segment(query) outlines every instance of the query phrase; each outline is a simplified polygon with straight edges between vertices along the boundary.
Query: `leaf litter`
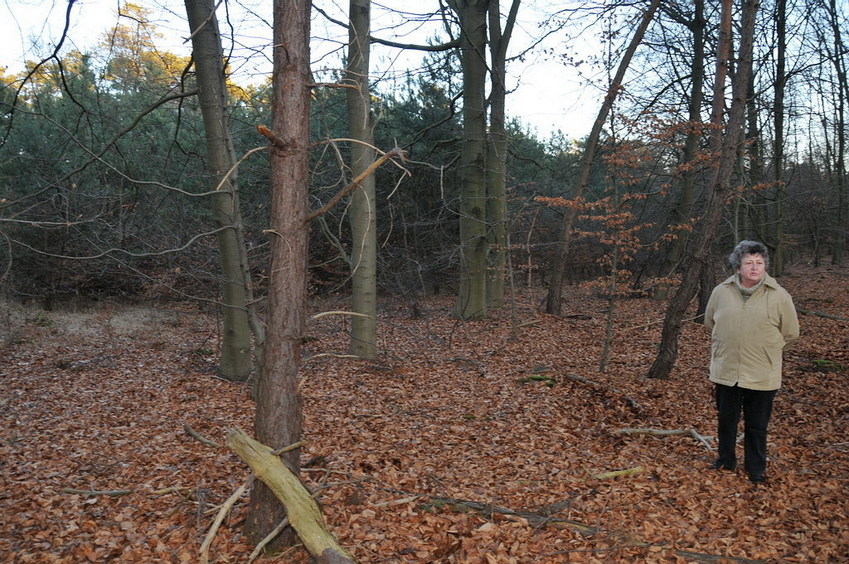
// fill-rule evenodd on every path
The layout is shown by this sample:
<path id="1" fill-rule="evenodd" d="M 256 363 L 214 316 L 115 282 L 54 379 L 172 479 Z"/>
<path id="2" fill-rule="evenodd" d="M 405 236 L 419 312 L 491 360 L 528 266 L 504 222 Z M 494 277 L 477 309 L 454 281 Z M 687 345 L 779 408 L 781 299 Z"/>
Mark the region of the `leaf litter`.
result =
<path id="1" fill-rule="evenodd" d="M 707 377 L 709 338 L 701 325 L 685 323 L 679 343 L 679 359 L 669 380 L 646 379 L 660 335 L 664 304 L 642 297 L 619 301 L 608 370 L 599 372 L 607 306 L 589 285 L 568 286 L 561 318 L 540 312 L 541 292 L 526 291 L 487 320 L 461 323 L 452 318 L 453 297 L 434 297 L 412 302 L 390 299 L 380 305 L 378 361 L 345 359 L 349 328 L 344 317 L 326 316 L 308 323 L 301 378 L 304 408 L 303 481 L 317 496 L 330 529 L 359 562 L 849 562 L 849 438 L 849 280 L 846 269 L 798 266 L 781 279 L 801 311 L 802 339 L 785 354 L 784 387 L 777 397 L 770 432 L 769 485 L 751 485 L 742 473 L 708 471 L 714 456 L 712 389 Z M 5 340 L 0 377 L 0 562 L 30 563 L 125 562 L 198 562 L 200 546 L 220 507 L 248 478 L 248 468 L 222 444 L 229 427 L 252 429 L 253 409 L 249 385 L 228 383 L 214 377 L 218 331 L 215 316 L 186 304 L 157 308 L 112 305 L 81 312 L 25 312 Z M 241 533 L 248 501 L 244 496 L 228 515 L 209 548 L 212 563 L 247 562 L 252 550 Z M 256 562 L 308 562 L 306 552 L 297 548 L 281 556 L 256 558 Z M 341 298 L 312 302 L 314 312 L 341 309 Z M 622 433 L 626 429 L 683 433 Z"/>

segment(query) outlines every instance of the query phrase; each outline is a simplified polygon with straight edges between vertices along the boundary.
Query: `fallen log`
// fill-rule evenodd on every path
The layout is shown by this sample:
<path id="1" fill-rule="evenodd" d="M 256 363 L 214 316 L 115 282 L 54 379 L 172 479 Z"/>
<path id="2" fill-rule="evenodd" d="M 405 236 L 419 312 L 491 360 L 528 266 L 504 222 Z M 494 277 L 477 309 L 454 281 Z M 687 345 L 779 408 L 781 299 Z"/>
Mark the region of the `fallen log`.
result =
<path id="1" fill-rule="evenodd" d="M 344 548 L 340 546 L 327 528 L 317 503 L 295 474 L 274 454 L 271 448 L 251 438 L 242 429 L 231 429 L 227 434 L 226 442 L 228 447 L 252 468 L 257 478 L 266 484 L 285 507 L 288 518 L 309 553 L 320 563 L 354 564 L 355 560 Z"/>
<path id="2" fill-rule="evenodd" d="M 436 507 L 447 506 L 457 511 L 476 513 L 488 519 L 494 514 L 498 514 L 508 517 L 517 517 L 525 520 L 531 526 L 537 528 L 546 525 L 568 527 L 584 535 L 592 535 L 598 532 L 598 528 L 575 521 L 558 517 L 544 509 L 538 512 L 515 510 L 486 503 L 463 499 L 421 495 L 416 495 L 397 501 L 406 503 L 418 499 L 431 504 Z"/>
<path id="3" fill-rule="evenodd" d="M 821 312 L 802 309 L 797 307 L 796 310 L 800 313 L 806 315 L 810 315 L 838 321 L 845 322 L 849 322 L 849 319 L 834 315 L 828 314 Z"/>

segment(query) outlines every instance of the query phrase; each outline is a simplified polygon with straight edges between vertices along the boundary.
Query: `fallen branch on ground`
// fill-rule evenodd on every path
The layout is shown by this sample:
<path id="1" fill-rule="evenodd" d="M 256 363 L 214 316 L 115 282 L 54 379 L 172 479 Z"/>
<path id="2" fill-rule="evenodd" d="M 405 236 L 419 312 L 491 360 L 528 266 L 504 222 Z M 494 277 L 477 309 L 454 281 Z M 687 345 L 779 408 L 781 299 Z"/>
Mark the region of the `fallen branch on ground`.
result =
<path id="1" fill-rule="evenodd" d="M 717 555 L 680 550 L 676 550 L 675 554 L 689 560 L 700 562 L 734 562 L 744 564 L 765 564 L 765 561 L 760 559 L 752 559 L 722 555 Z"/>
<path id="2" fill-rule="evenodd" d="M 190 426 L 184 423 L 183 428 L 185 432 L 203 444 L 215 448 L 221 446 L 216 442 L 210 439 L 206 438 L 201 435 Z"/>
<path id="3" fill-rule="evenodd" d="M 280 534 L 289 524 L 289 520 L 287 516 L 264 538 L 259 542 L 251 553 L 248 558 L 248 564 L 252 562 L 261 555 L 266 546 Z"/>
<path id="4" fill-rule="evenodd" d="M 251 438 L 242 429 L 232 429 L 227 434 L 226 444 L 252 468 L 257 477 L 267 485 L 284 506 L 290 523 L 299 536 L 308 552 L 320 562 L 329 562 L 350 564 L 355 562 L 353 558 L 343 547 L 338 544 L 326 525 L 316 502 L 298 478 L 269 447 Z"/>
<path id="5" fill-rule="evenodd" d="M 134 490 L 88 490 L 69 488 L 65 488 L 61 492 L 70 494 L 83 495 L 88 497 L 101 496 L 117 497 L 132 494 Z"/>
<path id="6" fill-rule="evenodd" d="M 841 317 L 834 315 L 814 311 L 806 310 L 800 308 L 796 308 L 798 312 L 802 314 L 815 316 L 844 322 L 849 322 L 849 319 Z"/>
<path id="7" fill-rule="evenodd" d="M 579 522 L 553 516 L 552 512 L 546 511 L 546 508 L 552 508 L 560 504 L 549 505 L 537 512 L 527 511 L 518 511 L 485 503 L 455 498 L 439 497 L 414 494 L 395 501 L 383 502 L 381 506 L 409 503 L 417 499 L 428 502 L 436 507 L 448 506 L 458 511 L 476 513 L 488 518 L 495 514 L 524 519 L 530 526 L 539 527 L 549 524 L 555 526 L 559 525 L 568 527 L 584 535 L 591 535 L 599 532 L 596 528 Z M 571 500 L 562 503 L 565 508 Z"/>
<path id="8" fill-rule="evenodd" d="M 633 435 L 669 436 L 682 435 L 690 436 L 703 444 L 709 450 L 714 450 L 707 441 L 705 437 L 701 436 L 695 429 L 684 429 L 668 430 L 645 428 L 630 428 L 628 429 L 621 429 L 616 431 L 618 434 Z"/>
<path id="9" fill-rule="evenodd" d="M 604 472 L 592 475 L 592 478 L 602 480 L 614 478 L 624 476 L 628 476 L 641 474 L 644 470 L 643 466 L 639 466 L 628 469 L 613 471 Z"/>
<path id="10" fill-rule="evenodd" d="M 210 546 L 221 524 L 229 511 L 239 498 L 250 488 L 254 481 L 254 476 L 252 475 L 233 493 L 221 507 L 201 546 L 200 553 L 200 564 L 207 564 L 209 560 L 208 554 Z"/>

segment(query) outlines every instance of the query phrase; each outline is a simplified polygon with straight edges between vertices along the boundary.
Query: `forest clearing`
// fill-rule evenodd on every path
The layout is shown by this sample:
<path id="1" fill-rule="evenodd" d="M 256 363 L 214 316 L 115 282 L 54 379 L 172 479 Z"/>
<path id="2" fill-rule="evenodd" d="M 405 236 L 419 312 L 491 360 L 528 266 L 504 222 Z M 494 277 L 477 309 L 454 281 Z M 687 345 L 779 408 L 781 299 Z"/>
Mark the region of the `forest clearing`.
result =
<path id="1" fill-rule="evenodd" d="M 669 380 L 645 379 L 658 339 L 665 304 L 643 298 L 619 301 L 608 371 L 598 371 L 608 304 L 587 285 L 567 286 L 562 317 L 541 313 L 542 292 L 526 291 L 488 320 L 462 323 L 451 317 L 452 297 L 427 298 L 414 303 L 393 298 L 379 305 L 380 360 L 372 362 L 339 357 L 346 349 L 349 329 L 344 318 L 327 316 L 309 321 L 300 381 L 305 407 L 302 479 L 318 499 L 330 530 L 358 562 L 849 562 L 849 444 L 846 433 L 849 416 L 849 272 L 846 268 L 793 265 L 781 279 L 800 311 L 802 338 L 785 356 L 784 388 L 778 394 L 770 435 L 770 483 L 753 486 L 742 473 L 707 470 L 714 457 L 712 389 L 707 377 L 708 335 L 696 322 L 684 325 L 677 366 Z M 0 443 L 0 554 L 3 562 L 199 562 L 202 544 L 223 503 L 248 479 L 248 467 L 223 444 L 226 431 L 238 427 L 252 433 L 253 406 L 248 385 L 225 382 L 214 376 L 218 321 L 195 307 L 102 305 L 86 310 L 50 312 L 9 308 L 0 374 L 3 437 Z M 252 549 L 239 533 L 248 501 L 238 498 L 207 547 L 210 562 L 248 562 Z M 295 549 L 276 558 L 260 557 L 254 562 L 308 562 L 306 551 Z M 310 303 L 311 313 L 345 308 L 342 297 Z"/>

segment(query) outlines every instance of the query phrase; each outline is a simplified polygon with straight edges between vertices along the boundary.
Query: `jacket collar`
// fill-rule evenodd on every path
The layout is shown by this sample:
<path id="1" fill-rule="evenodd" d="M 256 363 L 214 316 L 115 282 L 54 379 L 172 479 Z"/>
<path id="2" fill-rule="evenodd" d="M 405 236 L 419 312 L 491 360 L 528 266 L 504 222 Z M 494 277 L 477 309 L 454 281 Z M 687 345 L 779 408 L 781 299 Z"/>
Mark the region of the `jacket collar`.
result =
<path id="1" fill-rule="evenodd" d="M 766 272 L 764 276 L 763 286 L 767 286 L 774 289 L 778 287 L 777 281 Z M 737 273 L 734 273 L 725 280 L 722 284 L 725 285 L 733 285 L 737 276 Z"/>

